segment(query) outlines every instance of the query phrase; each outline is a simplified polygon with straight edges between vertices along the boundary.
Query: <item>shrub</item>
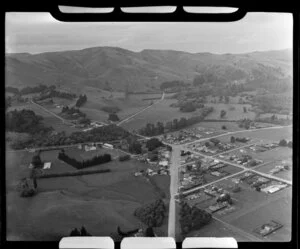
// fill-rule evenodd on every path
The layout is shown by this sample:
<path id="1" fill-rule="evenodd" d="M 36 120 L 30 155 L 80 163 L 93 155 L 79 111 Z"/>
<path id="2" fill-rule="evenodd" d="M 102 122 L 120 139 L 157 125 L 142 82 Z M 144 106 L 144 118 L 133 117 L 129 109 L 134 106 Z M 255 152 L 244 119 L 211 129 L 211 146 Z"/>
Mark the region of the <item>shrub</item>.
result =
<path id="1" fill-rule="evenodd" d="M 283 139 L 279 141 L 279 146 L 283 146 L 284 147 L 288 145 L 287 141 L 284 139 Z"/>

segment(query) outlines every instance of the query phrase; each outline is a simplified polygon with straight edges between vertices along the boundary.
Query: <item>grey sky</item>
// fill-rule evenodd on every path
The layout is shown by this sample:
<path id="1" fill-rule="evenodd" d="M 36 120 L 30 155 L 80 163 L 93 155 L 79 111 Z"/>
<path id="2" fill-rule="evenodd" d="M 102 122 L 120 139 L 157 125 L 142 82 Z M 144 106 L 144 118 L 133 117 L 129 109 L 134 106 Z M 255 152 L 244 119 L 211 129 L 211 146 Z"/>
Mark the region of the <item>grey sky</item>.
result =
<path id="1" fill-rule="evenodd" d="M 135 51 L 139 51 L 145 49 L 167 49 L 185 51 L 194 53 L 199 52 L 226 53 L 241 53 L 253 51 L 273 50 L 291 48 L 292 46 L 292 34 L 293 22 L 291 14 L 283 13 L 252 13 L 248 14 L 240 21 L 228 23 L 130 23 L 66 23 L 57 21 L 48 13 L 6 13 L 6 52 L 22 52 L 37 53 L 51 51 L 76 50 L 89 47 L 102 46 L 115 46 Z"/>

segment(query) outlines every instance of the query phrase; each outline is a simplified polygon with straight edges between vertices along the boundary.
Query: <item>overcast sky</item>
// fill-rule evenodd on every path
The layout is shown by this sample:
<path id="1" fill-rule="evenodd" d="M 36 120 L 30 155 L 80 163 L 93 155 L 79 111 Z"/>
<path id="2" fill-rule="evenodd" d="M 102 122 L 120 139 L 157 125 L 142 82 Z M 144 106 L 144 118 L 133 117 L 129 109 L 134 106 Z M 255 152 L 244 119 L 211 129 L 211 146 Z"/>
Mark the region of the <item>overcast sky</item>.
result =
<path id="1" fill-rule="evenodd" d="M 60 22 L 56 20 L 48 13 L 6 13 L 6 52 L 12 53 L 17 52 L 21 52 L 38 53 L 52 51 L 75 50 L 91 47 L 102 46 L 114 46 L 136 51 L 140 51 L 144 49 L 167 49 L 185 51 L 194 53 L 199 52 L 226 53 L 241 53 L 255 51 L 274 50 L 281 49 L 292 48 L 292 38 L 293 20 L 291 14 L 283 13 L 251 13 L 246 15 L 243 19 L 236 22 L 224 23 L 124 23 L 117 22 L 113 23 L 72 23 Z"/>

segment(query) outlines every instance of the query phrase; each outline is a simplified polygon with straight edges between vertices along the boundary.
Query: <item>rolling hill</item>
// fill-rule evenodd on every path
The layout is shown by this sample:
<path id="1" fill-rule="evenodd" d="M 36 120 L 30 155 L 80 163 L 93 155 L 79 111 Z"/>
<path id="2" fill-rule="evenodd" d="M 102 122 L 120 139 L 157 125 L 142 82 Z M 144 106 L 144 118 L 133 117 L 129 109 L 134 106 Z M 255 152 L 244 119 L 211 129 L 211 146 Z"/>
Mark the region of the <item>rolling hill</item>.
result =
<path id="1" fill-rule="evenodd" d="M 176 80 L 182 80 L 191 83 L 195 76 L 207 73 L 211 73 L 217 75 L 225 82 L 252 80 L 257 78 L 264 79 L 282 79 L 292 75 L 292 50 L 288 49 L 275 51 L 255 52 L 243 54 L 228 54 L 192 53 L 169 50 L 144 50 L 140 52 L 135 52 L 120 48 L 112 47 L 95 47 L 75 51 L 49 52 L 38 54 L 21 53 L 15 54 L 6 54 L 6 65 L 5 69 L 6 75 L 6 86 L 11 86 L 20 88 L 40 84 L 52 85 L 50 84 L 63 85 L 69 88 L 81 86 L 89 86 L 104 89 L 123 90 L 128 86 L 131 91 L 142 91 L 159 89 L 160 84 L 165 81 Z"/>

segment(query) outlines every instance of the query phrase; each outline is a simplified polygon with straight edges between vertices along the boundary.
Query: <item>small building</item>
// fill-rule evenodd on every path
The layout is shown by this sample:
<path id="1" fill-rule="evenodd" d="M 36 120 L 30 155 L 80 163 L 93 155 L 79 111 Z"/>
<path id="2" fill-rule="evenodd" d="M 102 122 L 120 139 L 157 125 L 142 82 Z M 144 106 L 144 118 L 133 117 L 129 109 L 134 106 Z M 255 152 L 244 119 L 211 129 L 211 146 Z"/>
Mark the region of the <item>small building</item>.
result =
<path id="1" fill-rule="evenodd" d="M 85 151 L 92 151 L 97 149 L 96 146 L 93 146 L 85 145 Z"/>
<path id="2" fill-rule="evenodd" d="M 113 149 L 114 147 L 112 144 L 105 143 L 104 142 L 103 147 L 110 149 Z"/>
<path id="3" fill-rule="evenodd" d="M 167 160 L 163 160 L 159 162 L 159 165 L 164 167 L 168 166 L 168 161 Z"/>
<path id="4" fill-rule="evenodd" d="M 43 168 L 44 169 L 50 169 L 52 164 L 51 162 L 45 162 Z"/>

